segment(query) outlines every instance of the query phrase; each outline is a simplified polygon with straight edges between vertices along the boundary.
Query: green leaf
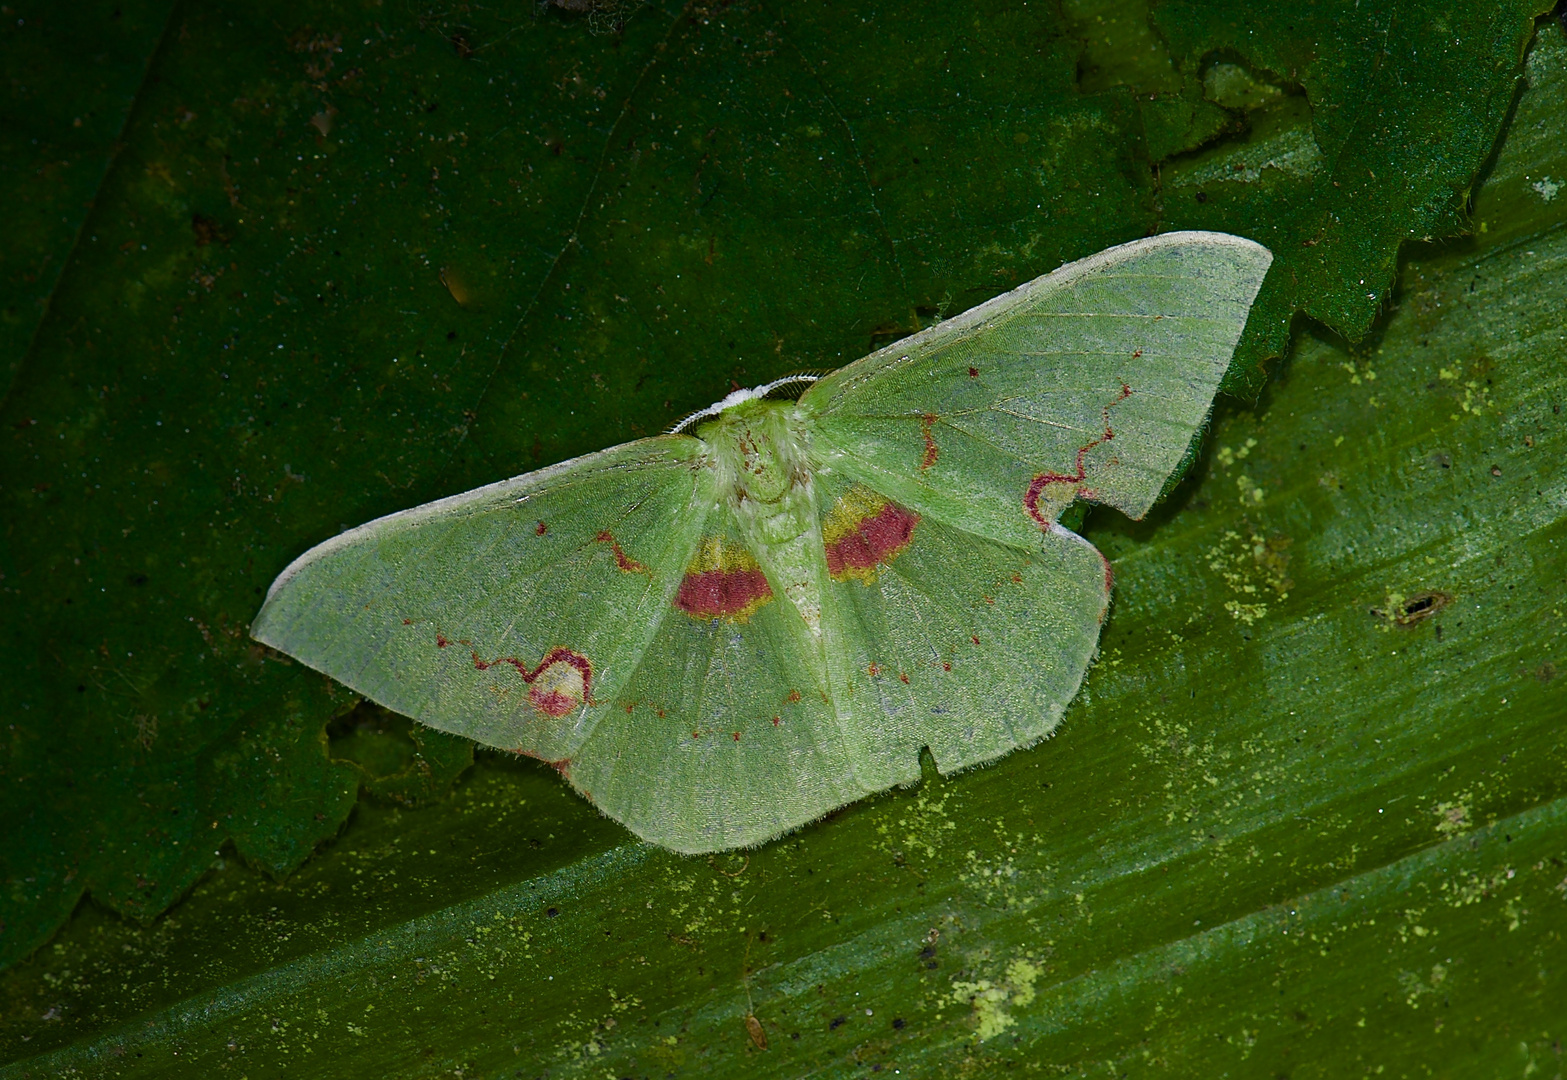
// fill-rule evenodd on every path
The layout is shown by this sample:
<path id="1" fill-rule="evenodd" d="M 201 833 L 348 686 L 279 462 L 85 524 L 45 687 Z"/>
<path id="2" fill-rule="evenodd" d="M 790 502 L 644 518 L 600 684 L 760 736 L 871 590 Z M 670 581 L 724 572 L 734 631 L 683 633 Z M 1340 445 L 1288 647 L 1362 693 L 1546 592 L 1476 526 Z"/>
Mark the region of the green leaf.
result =
<path id="1" fill-rule="evenodd" d="M 42 2 L 9 3 L 0 22 L 0 58 L 7 76 L 5 96 L 0 101 L 0 195 L 6 208 L 5 244 L 0 249 L 0 376 L 7 387 L 18 370 L 71 255 L 80 228 L 94 200 L 173 4 L 164 0 L 74 3 L 68 9 Z"/>
<path id="2" fill-rule="evenodd" d="M 1530 18 L 1550 9 L 1542 3 L 1364 8 L 1354 0 L 1280 9 L 1246 0 L 1166 0 L 1155 8 L 1152 21 L 1161 38 L 1153 40 L 1125 4 L 1074 0 L 1068 7 L 1085 31 L 1092 85 L 1125 85 L 1137 92 L 1152 159 L 1160 164 L 1159 217 L 1160 229 L 1226 229 L 1253 238 L 1272 249 L 1278 262 L 1262 293 L 1225 388 L 1250 398 L 1262 388 L 1265 362 L 1286 352 L 1294 312 L 1303 312 L 1344 336 L 1358 340 L 1390 302 L 1401 243 L 1465 233 L 1470 188 L 1516 95 L 1517 65 L 1531 34 Z M 1244 133 L 1186 154 L 1196 144 L 1237 126 Z M 1132 52 L 1135 63 L 1111 65 L 1112 49 Z"/>
<path id="3" fill-rule="evenodd" d="M 1087 532 L 1118 564 L 1117 594 L 1102 658 L 1056 739 L 984 770 L 861 805 L 750 856 L 708 863 L 652 853 L 580 805 L 549 770 L 487 756 L 444 802 L 419 810 L 365 800 L 336 844 L 281 883 L 271 879 L 336 831 L 368 766 L 330 759 L 321 725 L 352 704 L 314 677 L 249 650 L 238 633 L 276 569 L 339 526 L 659 427 L 728 384 L 849 358 L 920 323 L 927 297 L 955 312 L 1033 269 L 1016 238 L 1031 232 L 1001 146 L 944 159 L 948 201 L 851 169 L 875 149 L 836 130 L 838 188 L 801 147 L 852 101 L 827 74 L 782 87 L 827 86 L 777 165 L 758 103 L 790 103 L 732 40 L 761 42 L 802 73 L 810 41 L 876 43 L 852 8 L 824 27 L 794 14 L 747 39 L 754 10 L 639 11 L 616 39 L 557 9 L 501 25 L 401 24 L 383 7 L 384 37 L 357 13 L 313 13 L 310 33 L 280 10 L 189 14 L 164 45 L 119 157 L 4 410 L 7 740 L 3 851 L 7 956 L 29 954 L 83 894 L 147 918 L 190 889 L 170 916 L 142 927 L 88 904 L 54 943 L 3 977 L 8 1072 L 331 1074 L 535 1073 L 998 1071 L 1010 1061 L 1129 1072 L 1148 1059 L 1191 1073 L 1487 1072 L 1548 1066 L 1560 1031 L 1563 827 L 1564 357 L 1562 31 L 1544 23 L 1506 144 L 1476 202 L 1474 241 L 1420 251 L 1382 329 L 1357 349 L 1307 334 L 1255 410 L 1221 414 L 1190 482 L 1144 525 L 1096 513 Z M 1067 76 L 1044 131 L 1085 132 L 1060 161 L 1122 188 L 1061 186 L 1041 266 L 1143 231 L 1133 103 L 1111 91 L 1077 97 Z M 765 136 L 696 168 L 721 100 Z M 630 176 L 633 133 L 651 159 L 680 102 L 680 162 Z M 962 60 L 967 42 L 1035 40 L 963 25 L 915 55 Z M 917 123 L 987 126 L 932 92 L 886 139 Z M 872 243 L 870 197 L 901 230 L 898 264 Z M 946 85 L 968 97 L 996 78 L 977 60 Z M 777 194 L 773 212 L 752 211 L 751 178 Z"/>

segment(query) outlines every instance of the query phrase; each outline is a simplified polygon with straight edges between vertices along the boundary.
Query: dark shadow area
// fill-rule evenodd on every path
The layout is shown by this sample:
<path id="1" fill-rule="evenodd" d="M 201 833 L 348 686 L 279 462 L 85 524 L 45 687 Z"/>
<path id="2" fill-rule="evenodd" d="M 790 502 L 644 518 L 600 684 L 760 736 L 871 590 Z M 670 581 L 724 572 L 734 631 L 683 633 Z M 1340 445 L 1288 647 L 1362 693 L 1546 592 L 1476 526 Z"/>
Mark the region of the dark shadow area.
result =
<path id="1" fill-rule="evenodd" d="M 365 699 L 329 722 L 326 728 L 331 758 L 354 764 L 362 775 L 361 794 L 409 807 L 443 801 L 451 792 L 453 783 L 473 764 L 473 741 L 432 729 Z"/>
<path id="2" fill-rule="evenodd" d="M 332 719 L 326 727 L 330 758 L 349 761 L 359 766 L 369 778 L 378 779 L 402 773 L 412 766 L 418 747 L 410 733 L 414 722 L 365 699 L 348 711 Z"/>

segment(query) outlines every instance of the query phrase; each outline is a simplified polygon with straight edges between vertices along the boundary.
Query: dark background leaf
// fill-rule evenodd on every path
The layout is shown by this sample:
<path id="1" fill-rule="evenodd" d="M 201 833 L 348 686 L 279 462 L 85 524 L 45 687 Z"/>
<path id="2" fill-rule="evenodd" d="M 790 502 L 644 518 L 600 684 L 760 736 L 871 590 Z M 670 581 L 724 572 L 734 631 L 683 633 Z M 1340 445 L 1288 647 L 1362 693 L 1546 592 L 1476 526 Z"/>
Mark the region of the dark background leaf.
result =
<path id="1" fill-rule="evenodd" d="M 66 6 L 21 1 L 8 5 L 0 22 L 0 56 L 6 75 L 6 91 L 0 99 L 0 191 L 7 209 L 4 246 L 0 246 L 0 376 L 8 388 L 32 340 L 94 200 L 173 6 L 166 0 L 87 2 Z"/>
<path id="2" fill-rule="evenodd" d="M 1275 9 L 1252 3 L 1169 0 L 1158 7 L 1154 22 L 1187 72 L 1197 72 L 1201 58 L 1218 55 L 1204 77 L 1208 96 L 1252 112 L 1250 146 L 1225 148 L 1182 164 L 1164 190 L 1165 227 L 1234 228 L 1238 220 L 1282 255 L 1283 263 L 1259 301 L 1258 319 L 1271 320 L 1272 334 L 1248 343 L 1253 355 L 1275 355 L 1284 348 L 1291 311 L 1303 311 L 1343 335 L 1358 337 L 1386 305 L 1393 287 L 1400 244 L 1461 233 L 1475 168 L 1489 155 L 1514 96 L 1512 76 L 1526 34 L 1515 10 L 1496 5 L 1381 7 L 1373 11 L 1348 2 Z M 1229 54 L 1241 59 L 1259 75 L 1254 89 L 1223 60 Z M 1307 118 L 1315 155 L 1294 122 Z M 1305 109 L 1290 107 L 1295 93 L 1303 95 Z M 1284 92 L 1272 96 L 1267 79 Z"/>
<path id="3" fill-rule="evenodd" d="M 739 7 L 637 12 L 618 35 L 594 35 L 581 15 L 390 16 L 177 11 L 118 158 L 6 407 L 6 685 L 14 688 L 5 777 L 6 947 L 15 958 L 44 938 L 85 889 L 110 908 L 149 919 L 214 866 L 179 909 L 145 929 L 88 905 L 56 943 L 5 977 L 6 1054 L 22 1069 L 298 1071 L 393 1074 L 713 1070 L 1000 1069 L 1008 1062 L 1156 1062 L 1196 1071 L 1476 1062 L 1548 1054 L 1561 938 L 1562 562 L 1561 139 L 1562 32 L 1545 24 L 1507 145 L 1478 202 L 1479 236 L 1411 263 L 1394 317 L 1360 347 L 1308 335 L 1255 408 L 1224 410 L 1192 479 L 1146 524 L 1095 513 L 1089 534 L 1118 564 L 1118 603 L 1088 690 L 1055 740 L 981 772 L 868 802 L 753 855 L 700 862 L 649 852 L 533 766 L 488 756 L 441 802 L 468 749 L 422 736 L 247 643 L 242 631 L 268 579 L 302 548 L 359 519 L 657 428 L 740 383 L 849 358 L 1057 264 L 1160 225 L 1174 192 L 1229 162 L 1234 208 L 1205 226 L 1310 217 L 1283 167 L 1246 169 L 1246 146 L 1316 130 L 1319 103 L 1399 100 L 1371 76 L 1321 99 L 1270 91 L 1266 60 L 1184 44 L 1113 79 L 1114 41 L 1164 48 L 1149 22 L 1127 16 L 1104 47 L 1092 10 L 915 21 L 871 10 Z M 1436 116 L 1477 150 L 1443 166 L 1461 191 L 1496 136 L 1528 18 L 1516 16 L 1470 54 L 1492 80 Z M 1361 197 L 1389 208 L 1383 234 L 1352 227 L 1311 302 L 1324 304 L 1416 218 L 1395 174 Z M 328 853 L 274 883 L 346 819 L 361 784 L 377 793 Z M 1161 150 L 1221 142 L 1152 170 L 1152 104 Z M 752 1010 L 770 1034 L 765 1064 L 740 1020 Z"/>

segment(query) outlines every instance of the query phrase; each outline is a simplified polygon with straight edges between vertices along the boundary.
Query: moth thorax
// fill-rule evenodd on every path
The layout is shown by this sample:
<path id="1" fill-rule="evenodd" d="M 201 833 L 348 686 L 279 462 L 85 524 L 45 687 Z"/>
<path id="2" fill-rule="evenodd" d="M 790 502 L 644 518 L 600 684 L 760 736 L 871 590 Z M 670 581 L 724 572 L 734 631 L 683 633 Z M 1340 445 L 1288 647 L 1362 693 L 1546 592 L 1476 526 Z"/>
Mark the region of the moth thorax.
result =
<path id="1" fill-rule="evenodd" d="M 772 546 L 786 544 L 809 530 L 814 522 L 814 501 L 810 477 L 796 481 L 779 499 L 769 503 L 743 498 L 735 510 L 747 533 L 757 541 Z"/>
<path id="2" fill-rule="evenodd" d="M 794 406 L 787 402 L 748 401 L 725 412 L 711 434 L 705 432 L 717 452 L 732 469 L 738 494 L 744 499 L 766 504 L 776 503 L 790 493 L 797 481 L 805 476 L 803 448 L 799 434 L 791 428 L 788 413 Z"/>

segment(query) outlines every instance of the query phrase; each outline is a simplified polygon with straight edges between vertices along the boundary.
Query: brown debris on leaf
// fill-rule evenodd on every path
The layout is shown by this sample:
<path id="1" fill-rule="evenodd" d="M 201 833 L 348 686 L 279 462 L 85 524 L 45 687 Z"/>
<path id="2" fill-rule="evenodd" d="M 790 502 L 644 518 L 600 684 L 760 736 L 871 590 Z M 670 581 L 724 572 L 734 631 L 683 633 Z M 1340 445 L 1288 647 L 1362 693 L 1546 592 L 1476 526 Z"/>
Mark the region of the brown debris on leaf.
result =
<path id="1" fill-rule="evenodd" d="M 768 1046 L 765 1032 L 761 1023 L 755 1015 L 748 1013 L 745 1019 L 746 1030 L 752 1042 L 758 1050 L 767 1050 Z"/>
<path id="2" fill-rule="evenodd" d="M 1384 607 L 1370 609 L 1371 614 L 1401 627 L 1412 627 L 1430 618 L 1453 602 L 1453 594 L 1438 590 L 1427 590 L 1405 597 L 1395 594 L 1388 596 Z"/>

